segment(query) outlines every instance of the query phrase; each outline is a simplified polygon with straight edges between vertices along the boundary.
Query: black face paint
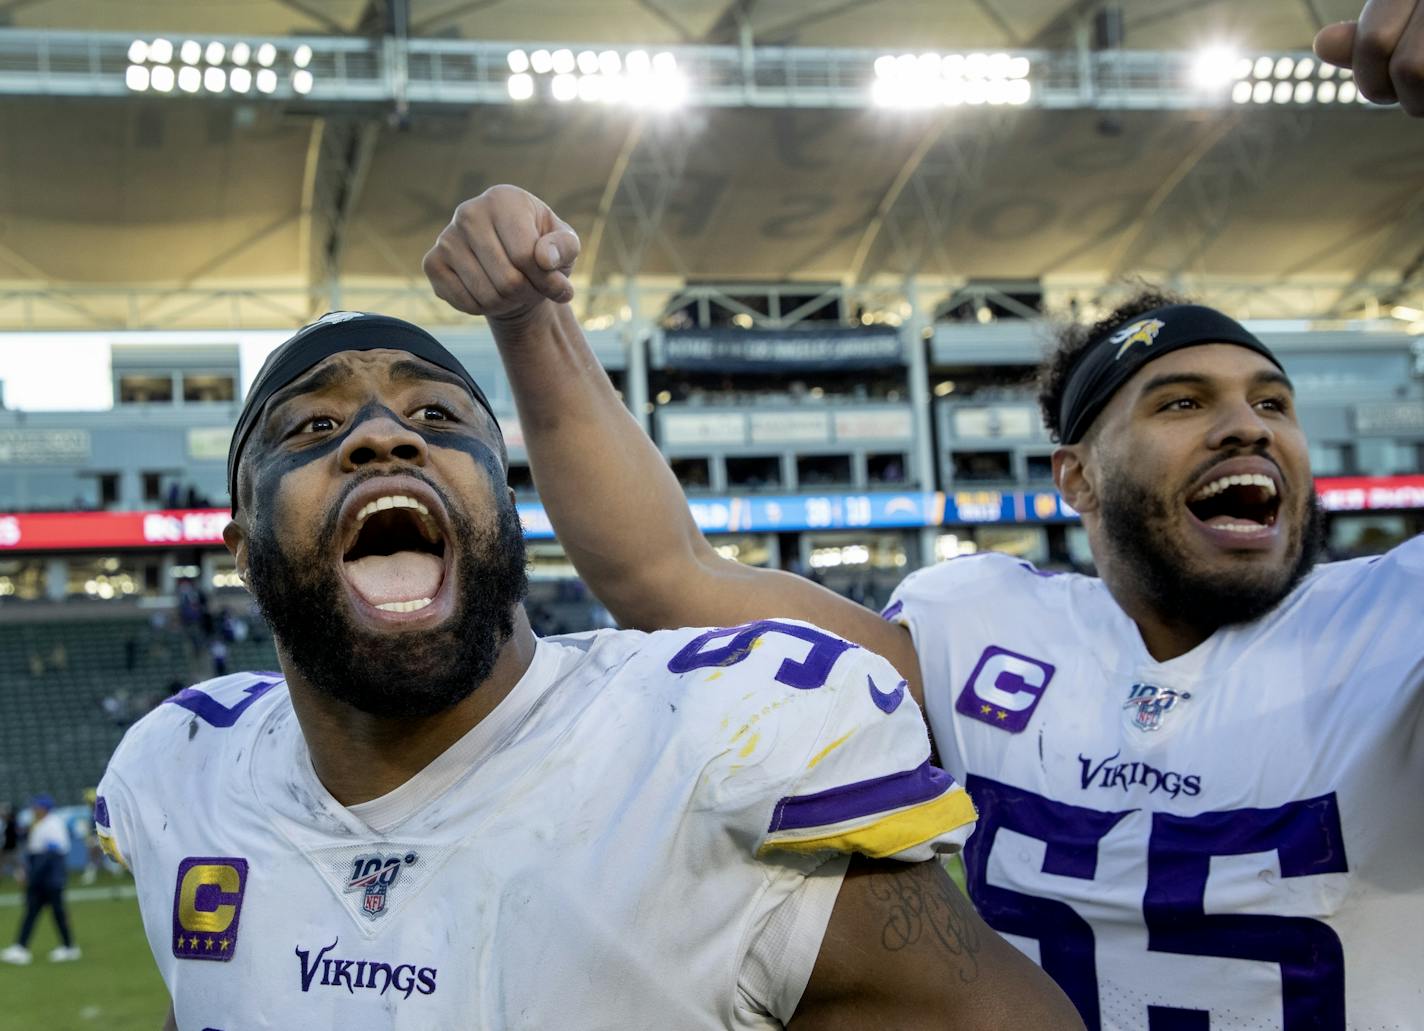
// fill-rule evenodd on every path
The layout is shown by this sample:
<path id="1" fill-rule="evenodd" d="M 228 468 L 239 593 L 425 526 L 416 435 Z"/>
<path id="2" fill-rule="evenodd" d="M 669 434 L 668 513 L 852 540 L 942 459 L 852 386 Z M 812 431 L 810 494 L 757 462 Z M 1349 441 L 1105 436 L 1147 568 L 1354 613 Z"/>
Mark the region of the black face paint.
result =
<path id="1" fill-rule="evenodd" d="M 263 437 L 264 449 L 249 448 L 246 456 L 254 496 L 247 583 L 292 664 L 315 688 L 362 711 L 386 718 L 425 716 L 444 711 L 466 697 L 489 676 L 501 648 L 512 634 L 514 610 L 527 592 L 523 530 L 506 490 L 504 466 L 492 446 L 460 422 L 443 429 L 405 422 L 386 406 L 371 400 L 349 417 L 345 426 L 322 441 L 295 449 L 283 448 L 279 432 Z M 452 616 L 437 628 L 409 632 L 373 631 L 354 622 L 340 567 L 339 513 L 347 496 L 367 480 L 396 473 L 419 479 L 437 493 L 450 517 L 453 535 L 446 541 L 457 598 Z M 292 542 L 290 533 L 280 540 L 276 529 L 277 501 L 285 476 L 316 461 L 328 460 L 370 419 L 384 416 L 418 435 L 430 446 L 466 453 L 489 478 L 493 503 L 493 525 L 478 526 L 420 466 L 397 458 L 382 461 L 375 468 L 350 474 L 312 541 Z"/>
<path id="2" fill-rule="evenodd" d="M 453 550 L 451 571 L 457 592 L 454 614 L 438 627 L 406 632 L 374 631 L 358 625 L 351 615 L 337 556 L 340 508 L 346 497 L 364 482 L 388 474 L 386 469 L 353 475 L 335 502 L 316 537 L 307 547 L 288 547 L 279 539 L 272 518 L 256 518 L 249 544 L 249 587 L 293 666 L 314 688 L 361 711 L 384 718 L 422 717 L 445 711 L 471 694 L 490 674 L 501 649 L 513 633 L 514 610 L 527 592 L 523 531 L 508 493 L 495 488 L 493 525 L 478 526 L 419 468 L 411 465 L 400 471 L 422 481 L 441 498 L 450 516 L 453 532 L 445 547 Z M 261 514 L 271 513 L 267 491 L 280 481 L 276 463 L 255 484 L 263 491 Z"/>

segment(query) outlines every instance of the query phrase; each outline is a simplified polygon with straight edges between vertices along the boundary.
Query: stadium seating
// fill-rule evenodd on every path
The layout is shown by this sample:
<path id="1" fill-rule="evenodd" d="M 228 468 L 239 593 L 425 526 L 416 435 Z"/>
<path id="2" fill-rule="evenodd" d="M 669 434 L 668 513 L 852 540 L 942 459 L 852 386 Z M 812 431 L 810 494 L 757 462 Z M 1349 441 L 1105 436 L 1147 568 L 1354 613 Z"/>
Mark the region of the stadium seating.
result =
<path id="1" fill-rule="evenodd" d="M 22 802 L 35 792 L 48 791 L 63 803 L 81 802 L 85 788 L 94 787 L 127 726 L 176 688 L 211 675 L 211 659 L 179 630 L 153 628 L 145 617 L 0 624 L 0 802 Z M 265 629 L 244 642 L 229 644 L 228 669 L 276 669 L 275 650 Z"/>

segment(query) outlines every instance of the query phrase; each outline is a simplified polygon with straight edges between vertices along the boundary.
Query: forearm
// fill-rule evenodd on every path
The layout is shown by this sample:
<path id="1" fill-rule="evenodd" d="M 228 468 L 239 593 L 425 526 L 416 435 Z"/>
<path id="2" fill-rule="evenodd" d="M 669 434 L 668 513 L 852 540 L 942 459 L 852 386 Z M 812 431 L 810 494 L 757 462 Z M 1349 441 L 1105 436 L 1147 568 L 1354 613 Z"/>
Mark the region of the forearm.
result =
<path id="1" fill-rule="evenodd" d="M 514 393 L 535 484 L 560 540 L 576 568 L 624 624 L 646 626 L 660 625 L 667 614 L 645 585 L 654 582 L 682 582 L 703 572 L 705 563 L 717 560 L 692 519 L 680 486 L 655 446 L 624 406 L 588 344 L 569 305 L 542 304 L 530 318 L 514 321 L 489 320 Z"/>

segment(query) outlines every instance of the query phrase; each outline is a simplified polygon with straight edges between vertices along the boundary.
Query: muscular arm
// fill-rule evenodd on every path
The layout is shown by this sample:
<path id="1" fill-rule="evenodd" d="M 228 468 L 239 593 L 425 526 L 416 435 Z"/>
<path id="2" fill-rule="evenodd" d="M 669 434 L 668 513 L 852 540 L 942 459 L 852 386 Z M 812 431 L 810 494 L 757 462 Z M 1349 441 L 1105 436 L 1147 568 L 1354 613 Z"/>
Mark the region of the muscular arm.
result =
<path id="1" fill-rule="evenodd" d="M 572 296 L 565 273 L 577 255 L 577 237 L 538 199 L 514 187 L 496 187 L 460 207 L 424 263 L 437 294 L 460 310 L 487 316 L 511 382 L 535 482 L 560 541 L 581 576 L 623 625 L 644 628 L 734 624 L 770 616 L 810 620 L 885 656 L 900 669 L 919 698 L 919 672 L 908 632 L 807 579 L 779 571 L 753 568 L 719 557 L 695 526 L 680 487 L 660 453 L 624 407 L 587 344 L 567 299 Z"/>
<path id="2" fill-rule="evenodd" d="M 839 894 L 810 980 L 789 1026 L 792 1031 L 858 1031 L 867 1027 L 913 1031 L 951 1027 L 979 1031 L 1032 1028 L 1038 1031 L 1082 1029 L 1083 1025 L 1068 999 L 1043 971 L 984 924 L 938 862 L 907 863 L 854 858 Z"/>

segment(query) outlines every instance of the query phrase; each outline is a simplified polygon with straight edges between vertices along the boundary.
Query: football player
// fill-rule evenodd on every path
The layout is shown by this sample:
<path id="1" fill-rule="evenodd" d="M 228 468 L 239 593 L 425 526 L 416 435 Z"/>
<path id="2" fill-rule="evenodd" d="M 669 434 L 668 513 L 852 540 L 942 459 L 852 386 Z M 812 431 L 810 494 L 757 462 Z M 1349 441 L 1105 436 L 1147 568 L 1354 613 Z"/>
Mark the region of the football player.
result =
<path id="1" fill-rule="evenodd" d="M 131 728 L 109 764 L 94 811 L 103 846 L 134 871 L 147 938 L 173 1001 L 169 1025 L 184 1028 L 592 1028 L 941 1027 L 946 1010 L 971 1028 L 1081 1027 L 1063 993 L 962 903 L 934 856 L 959 846 L 974 823 L 965 791 L 931 763 L 923 722 L 902 678 L 880 657 L 804 622 L 765 619 L 730 628 L 646 633 L 614 630 L 538 640 L 524 615 L 525 555 L 501 434 L 482 391 L 456 358 L 420 328 L 386 316 L 341 312 L 323 317 L 272 353 L 249 392 L 230 447 L 229 479 L 234 512 L 224 537 L 275 635 L 282 671 L 223 676 L 179 693 Z"/>
<path id="2" fill-rule="evenodd" d="M 1068 328 L 1044 371 L 1043 414 L 1056 439 L 1054 482 L 1083 521 L 1101 577 L 1047 576 L 1008 556 L 986 555 L 925 569 L 905 580 L 883 619 L 803 578 L 722 559 L 700 535 L 668 466 L 622 405 L 589 349 L 567 304 L 578 238 L 544 203 L 513 187 L 497 187 L 461 206 L 424 261 L 436 294 L 463 312 L 487 315 L 510 376 L 538 492 L 574 565 L 624 625 L 651 628 L 791 617 L 815 621 L 891 659 L 923 702 L 940 758 L 976 799 L 981 821 L 964 854 L 970 891 L 980 913 L 1052 974 L 1092 1029 L 1424 1027 L 1424 985 L 1416 970 L 1424 945 L 1424 817 L 1413 792 L 1424 780 L 1424 751 L 1416 746 L 1424 703 L 1424 541 L 1413 539 L 1383 557 L 1317 566 L 1321 519 L 1290 380 L 1268 347 L 1224 312 L 1145 293 L 1095 325 Z M 1358 24 L 1331 27 L 1316 42 L 1322 55 L 1353 66 L 1366 95 L 1424 115 L 1424 3 L 1372 0 Z"/>

